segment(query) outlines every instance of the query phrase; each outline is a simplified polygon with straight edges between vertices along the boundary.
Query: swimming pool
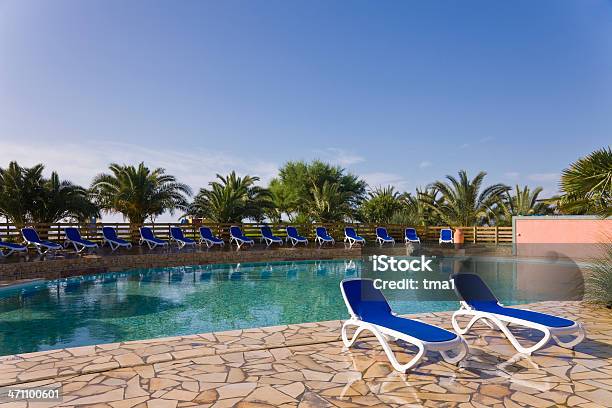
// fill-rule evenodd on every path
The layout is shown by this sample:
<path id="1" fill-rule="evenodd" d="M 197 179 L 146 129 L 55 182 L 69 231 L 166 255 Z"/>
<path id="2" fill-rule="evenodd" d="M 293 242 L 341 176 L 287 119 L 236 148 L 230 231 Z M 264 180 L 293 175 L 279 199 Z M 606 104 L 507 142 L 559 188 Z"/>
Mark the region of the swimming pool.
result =
<path id="1" fill-rule="evenodd" d="M 359 276 L 363 265 L 361 261 L 313 261 L 214 265 L 138 270 L 80 277 L 56 281 L 47 281 L 16 288 L 0 290 L 0 355 L 4 355 L 86 345 L 245 328 L 347 318 L 347 312 L 338 288 L 342 278 Z M 497 277 L 492 288 L 507 304 L 520 302 L 516 295 L 516 259 L 489 259 L 479 262 L 480 268 L 490 269 Z M 391 295 L 390 302 L 398 313 L 412 313 L 449 310 L 457 308 L 457 301 L 417 299 L 402 297 L 399 301 Z"/>

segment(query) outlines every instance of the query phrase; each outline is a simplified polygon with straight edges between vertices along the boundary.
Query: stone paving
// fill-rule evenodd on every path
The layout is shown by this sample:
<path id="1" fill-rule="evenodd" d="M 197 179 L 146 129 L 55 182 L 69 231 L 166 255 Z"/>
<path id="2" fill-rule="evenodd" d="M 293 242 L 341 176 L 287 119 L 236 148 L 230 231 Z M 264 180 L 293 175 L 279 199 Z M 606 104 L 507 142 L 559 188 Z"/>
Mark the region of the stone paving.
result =
<path id="1" fill-rule="evenodd" d="M 449 365 L 433 353 L 408 374 L 399 374 L 392 369 L 379 345 L 370 337 L 363 337 L 353 349 L 345 350 L 339 338 L 340 321 L 262 328 L 68 349 L 4 357 L 0 362 L 0 378 L 3 384 L 14 384 L 18 387 L 62 386 L 63 402 L 36 402 L 18 401 L 0 404 L 0 407 L 87 406 L 120 408 L 137 407 L 286 407 L 400 407 L 423 406 L 495 407 L 556 406 L 601 407 L 612 406 L 612 311 L 575 302 L 545 302 L 528 306 L 534 310 L 556 314 L 584 322 L 588 338 L 572 351 L 551 344 L 531 357 L 517 356 L 507 340 L 497 331 L 481 326 L 466 337 L 471 353 L 459 366 Z M 421 319 L 450 329 L 450 312 L 418 315 Z M 532 331 L 522 335 L 534 340 Z"/>

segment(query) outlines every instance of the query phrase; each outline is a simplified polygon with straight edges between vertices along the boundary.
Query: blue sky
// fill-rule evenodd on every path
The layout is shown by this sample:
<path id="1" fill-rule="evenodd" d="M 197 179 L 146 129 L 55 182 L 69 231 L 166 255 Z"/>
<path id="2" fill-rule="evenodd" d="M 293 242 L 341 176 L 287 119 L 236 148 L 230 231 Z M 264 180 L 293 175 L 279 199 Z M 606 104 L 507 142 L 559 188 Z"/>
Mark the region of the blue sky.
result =
<path id="1" fill-rule="evenodd" d="M 26 165 L 42 162 L 75 182 L 86 184 L 111 161 L 135 163 L 143 159 L 152 166 L 162 166 L 196 189 L 210 182 L 216 173 L 233 169 L 269 180 L 286 160 L 319 158 L 335 162 L 364 177 L 371 185 L 390 184 L 409 191 L 464 168 L 469 172 L 488 171 L 488 181 L 545 186 L 546 193 L 555 193 L 560 171 L 578 157 L 610 143 L 612 132 L 612 2 L 603 0 L 479 1 L 183 1 L 0 1 L 0 167 L 15 159 Z"/>

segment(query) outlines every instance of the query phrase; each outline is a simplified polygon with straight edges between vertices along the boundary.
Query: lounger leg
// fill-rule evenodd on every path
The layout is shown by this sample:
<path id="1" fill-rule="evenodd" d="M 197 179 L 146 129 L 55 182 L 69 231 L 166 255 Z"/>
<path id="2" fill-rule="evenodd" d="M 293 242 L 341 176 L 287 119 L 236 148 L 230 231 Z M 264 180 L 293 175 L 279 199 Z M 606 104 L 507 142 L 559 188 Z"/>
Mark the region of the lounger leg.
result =
<path id="1" fill-rule="evenodd" d="M 415 356 L 406 364 L 400 364 L 388 343 L 384 335 L 373 327 L 369 325 L 366 326 L 351 320 L 347 320 L 342 327 L 342 338 L 344 343 L 347 347 L 351 346 L 362 332 L 367 329 L 373 333 L 381 345 L 391 364 L 397 371 L 406 372 L 420 361 L 425 352 L 425 348 L 422 343 L 413 343 L 419 350 Z M 348 339 L 346 331 L 347 327 L 353 325 L 357 327 L 356 332 L 350 340 Z"/>
<path id="2" fill-rule="evenodd" d="M 348 348 L 352 346 L 359 336 L 366 328 L 362 326 L 357 325 L 353 322 L 351 320 L 347 320 L 342 327 L 341 334 L 344 345 Z M 356 326 L 356 330 L 351 339 L 348 339 L 347 330 L 349 326 Z"/>
<path id="3" fill-rule="evenodd" d="M 516 338 L 505 325 L 501 324 L 501 322 L 496 322 L 501 330 L 508 338 L 515 348 L 520 352 L 528 355 L 544 346 L 550 339 L 551 335 L 550 330 L 546 329 L 539 330 L 545 334 L 543 338 L 533 346 L 526 348 L 520 345 Z"/>
<path id="4" fill-rule="evenodd" d="M 582 324 L 579 324 L 578 332 L 573 340 L 566 342 L 560 340 L 558 336 L 554 335 L 552 335 L 552 337 L 557 344 L 563 347 L 572 349 L 578 344 L 582 342 L 586 336 L 586 332 Z"/>
<path id="5" fill-rule="evenodd" d="M 451 364 L 456 364 L 458 363 L 465 358 L 468 352 L 468 348 L 465 342 L 461 340 L 459 347 L 457 347 L 458 351 L 456 356 L 452 357 L 448 355 L 448 350 L 441 350 L 440 352 L 442 356 L 445 361 Z"/>
<path id="6" fill-rule="evenodd" d="M 513 345 L 517 351 L 528 355 L 544 346 L 550 339 L 551 335 L 550 330 L 544 327 L 543 328 L 529 327 L 540 331 L 544 334 L 544 337 L 534 345 L 530 347 L 523 347 L 506 326 L 506 324 L 496 317 L 492 315 L 474 315 L 464 330 L 460 328 L 456 319 L 459 315 L 467 315 L 472 314 L 467 310 L 458 310 L 453 314 L 452 321 L 453 327 L 457 333 L 463 335 L 472 327 L 474 323 L 480 319 L 486 319 L 495 324 L 504 334 Z"/>
<path id="7" fill-rule="evenodd" d="M 461 335 L 466 334 L 476 322 L 482 318 L 484 319 L 484 316 L 473 316 L 469 323 L 468 323 L 464 329 L 461 329 L 457 320 L 457 317 L 463 315 L 471 315 L 470 311 L 462 310 L 457 310 L 453 315 L 451 321 L 453 327 L 456 332 Z"/>

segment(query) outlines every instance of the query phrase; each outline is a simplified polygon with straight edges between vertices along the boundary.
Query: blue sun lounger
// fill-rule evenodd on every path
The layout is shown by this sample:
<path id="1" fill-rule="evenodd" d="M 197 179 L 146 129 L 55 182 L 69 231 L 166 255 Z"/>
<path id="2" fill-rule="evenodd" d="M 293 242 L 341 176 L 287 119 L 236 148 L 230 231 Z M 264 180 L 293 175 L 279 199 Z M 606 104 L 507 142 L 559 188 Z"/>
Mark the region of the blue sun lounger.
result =
<path id="1" fill-rule="evenodd" d="M 65 227 L 64 231 L 66 239 L 64 245 L 65 249 L 72 244 L 77 253 L 81 253 L 83 251 L 87 249 L 94 249 L 99 248 L 97 244 L 91 241 L 82 238 L 79 229 L 75 227 Z"/>
<path id="2" fill-rule="evenodd" d="M 107 226 L 108 227 L 103 227 L 102 231 L 103 237 L 103 245 L 108 244 L 110 247 L 112 252 L 121 247 L 128 248 L 128 249 L 132 247 L 131 243 L 118 237 L 117 233 L 115 229 Z"/>
<path id="3" fill-rule="evenodd" d="M 176 226 L 172 226 L 170 229 L 170 240 L 176 242 L 179 250 L 187 246 L 196 247 L 197 243 L 196 241 L 190 238 L 185 237 L 182 229 Z"/>
<path id="4" fill-rule="evenodd" d="M 274 243 L 276 243 L 280 245 L 283 245 L 283 240 L 279 237 L 275 236 L 269 226 L 264 226 L 260 228 L 262 237 L 266 244 L 266 247 L 268 247 Z"/>
<path id="5" fill-rule="evenodd" d="M 452 230 L 448 228 L 445 228 L 440 230 L 439 244 L 446 243 L 453 243 L 453 234 Z"/>
<path id="6" fill-rule="evenodd" d="M 55 252 L 63 249 L 62 245 L 58 244 L 58 243 L 46 240 L 41 240 L 37 233 L 35 229 L 31 227 L 21 228 L 21 232 L 24 239 L 24 243 L 28 246 L 33 245 L 39 254 L 43 255 L 49 252 Z"/>
<path id="7" fill-rule="evenodd" d="M 213 235 L 212 230 L 208 227 L 200 227 L 199 229 L 200 237 L 200 241 L 199 239 L 200 244 L 205 244 L 207 248 L 209 248 L 215 245 L 224 246 L 224 240 Z"/>
<path id="8" fill-rule="evenodd" d="M 335 242 L 334 238 L 329 235 L 325 227 L 316 227 L 315 232 L 315 242 L 316 242 L 321 246 L 325 243 L 330 243 L 334 246 Z"/>
<path id="9" fill-rule="evenodd" d="M 304 243 L 306 246 L 308 243 L 308 239 L 302 236 L 300 236 L 296 228 L 292 226 L 287 226 L 286 229 L 287 238 L 287 242 L 291 242 L 292 246 L 294 246 L 294 247 L 299 243 Z"/>
<path id="10" fill-rule="evenodd" d="M 254 245 L 254 240 L 244 235 L 240 227 L 236 226 L 230 226 L 230 246 L 234 242 L 237 246 L 238 251 L 242 245 L 247 244 Z"/>
<path id="11" fill-rule="evenodd" d="M 386 228 L 382 227 L 377 227 L 376 230 L 376 240 L 379 244 L 381 247 L 386 243 L 392 243 L 392 245 L 395 245 L 395 239 L 389 235 Z"/>
<path id="12" fill-rule="evenodd" d="M 349 248 L 352 248 L 355 244 L 359 243 L 363 245 L 365 245 L 366 241 L 363 237 L 359 236 L 353 227 L 345 227 L 344 231 L 345 235 L 344 242 L 348 242 L 349 246 Z"/>
<path id="13" fill-rule="evenodd" d="M 354 344 L 358 336 L 365 330 L 372 332 L 380 343 L 393 367 L 400 372 L 405 372 L 418 363 L 427 351 L 439 351 L 446 362 L 455 364 L 462 360 L 467 354 L 467 345 L 461 337 L 454 333 L 438 327 L 416 320 L 397 316 L 392 310 L 382 292 L 374 287 L 373 280 L 369 279 L 354 278 L 344 280 L 340 283 L 342 295 L 351 318 L 346 320 L 342 328 L 342 340 L 347 348 Z M 388 342 L 389 337 L 392 340 L 401 340 L 415 345 L 420 350 L 408 363 L 400 364 L 394 354 Z M 350 340 L 347 335 L 347 329 L 352 326 L 357 328 Z M 447 353 L 454 350 L 454 357 Z"/>
<path id="14" fill-rule="evenodd" d="M 529 355 L 546 345 L 551 336 L 560 346 L 572 348 L 584 340 L 586 333 L 582 325 L 571 320 L 547 314 L 521 309 L 505 307 L 501 304 L 481 278 L 477 274 L 463 273 L 453 275 L 455 290 L 461 300 L 461 308 L 453 314 L 452 323 L 456 332 L 462 335 L 468 332 L 473 325 L 481 319 L 490 327 L 497 326 L 506 336 L 518 352 Z M 541 331 L 545 336 L 532 347 L 523 347 L 508 329 L 509 324 L 527 327 Z M 472 316 L 472 318 L 464 329 L 461 329 L 457 321 L 458 316 Z M 576 336 L 572 341 L 561 341 L 558 336 Z"/>
<path id="15" fill-rule="evenodd" d="M 152 229 L 149 227 L 140 227 L 140 232 L 141 238 L 139 242 L 139 245 L 146 243 L 150 250 L 154 249 L 158 246 L 165 247 L 169 246 L 168 242 L 160 239 L 155 236 Z"/>
<path id="16" fill-rule="evenodd" d="M 405 231 L 405 240 L 404 240 L 406 244 L 411 243 L 419 243 L 421 242 L 419 237 L 416 231 L 416 229 L 412 228 L 406 228 Z"/>
<path id="17" fill-rule="evenodd" d="M 7 257 L 11 255 L 16 252 L 27 252 L 27 247 L 24 246 L 20 244 L 9 242 L 5 242 L 0 240 L 0 257 Z M 8 251 L 5 254 L 4 250 Z"/>

